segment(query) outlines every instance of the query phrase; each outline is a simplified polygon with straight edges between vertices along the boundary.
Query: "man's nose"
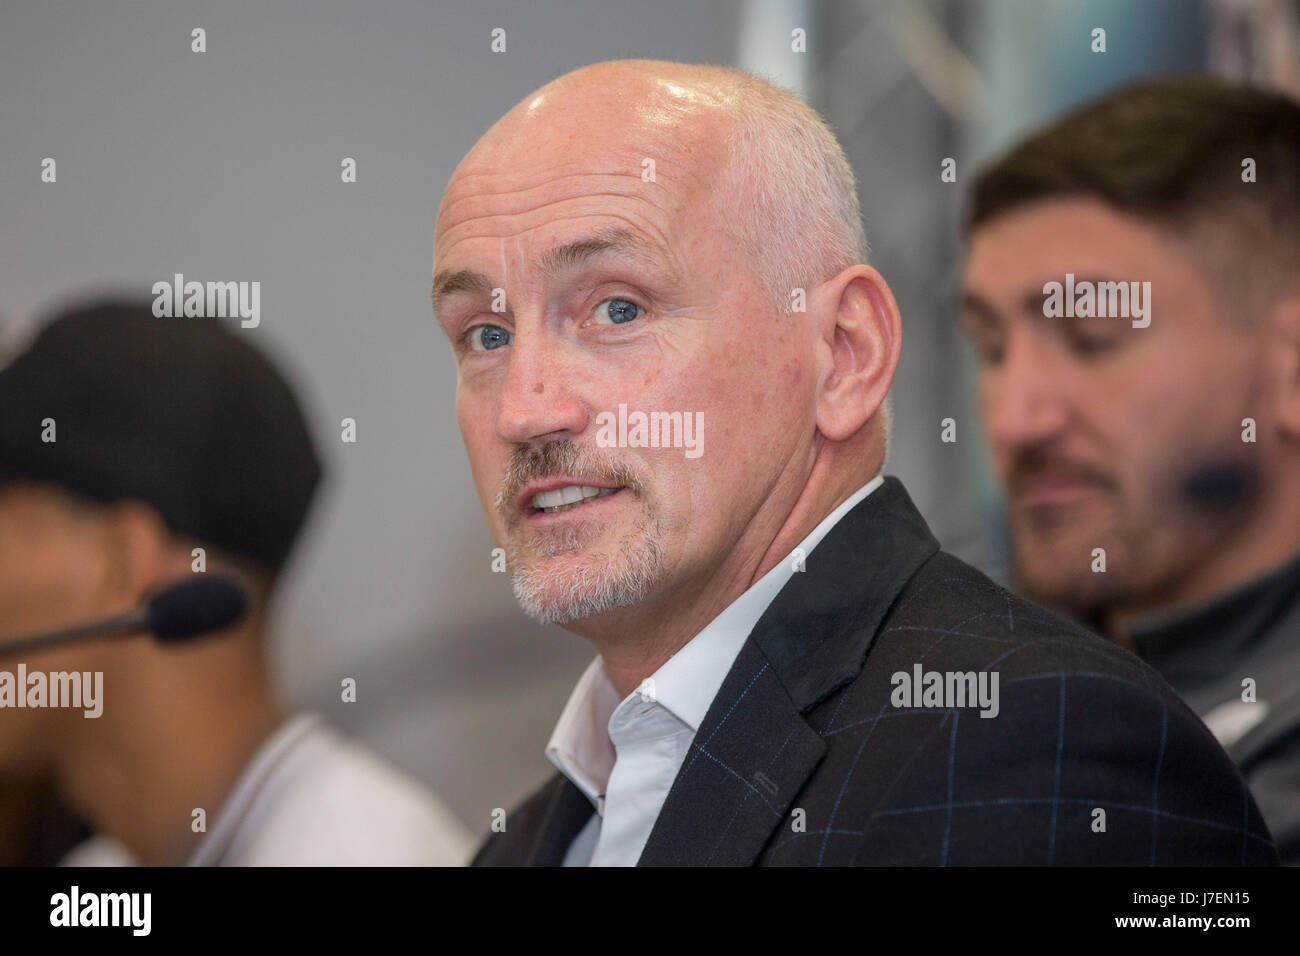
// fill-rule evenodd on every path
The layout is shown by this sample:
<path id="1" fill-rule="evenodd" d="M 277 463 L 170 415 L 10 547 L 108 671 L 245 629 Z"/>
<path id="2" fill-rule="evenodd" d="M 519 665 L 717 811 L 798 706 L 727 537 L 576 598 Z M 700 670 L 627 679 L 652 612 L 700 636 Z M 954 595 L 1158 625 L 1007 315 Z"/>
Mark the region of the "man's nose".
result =
<path id="1" fill-rule="evenodd" d="M 496 431 L 501 440 L 512 443 L 525 443 L 549 437 L 575 437 L 586 429 L 590 417 L 585 404 L 576 397 L 570 372 L 572 359 L 564 345 L 545 332 L 530 328 L 517 333 L 509 348 L 508 364 L 502 387 Z"/>
<path id="2" fill-rule="evenodd" d="M 981 389 L 985 430 L 995 451 L 1007 452 L 1054 439 L 1065 428 L 1069 418 L 1068 371 L 1049 345 L 1036 342 L 1032 335 L 1022 334 L 1009 339 L 1001 364 L 982 373 Z"/>

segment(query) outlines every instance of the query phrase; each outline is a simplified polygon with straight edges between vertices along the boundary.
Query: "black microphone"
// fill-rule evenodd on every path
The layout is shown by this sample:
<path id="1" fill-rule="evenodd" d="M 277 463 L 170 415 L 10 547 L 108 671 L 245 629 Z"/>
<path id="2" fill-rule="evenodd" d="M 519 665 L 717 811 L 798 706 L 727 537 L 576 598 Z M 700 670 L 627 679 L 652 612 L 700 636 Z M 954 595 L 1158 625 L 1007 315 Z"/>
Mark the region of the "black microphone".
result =
<path id="1" fill-rule="evenodd" d="M 1227 459 L 1207 462 L 1187 472 L 1180 481 L 1179 490 L 1183 503 L 1203 513 L 1221 513 L 1234 511 L 1257 496 L 1259 485 L 1258 469 L 1247 462 Z"/>
<path id="2" fill-rule="evenodd" d="M 0 656 L 8 656 L 86 639 L 147 631 L 163 642 L 183 641 L 225 628 L 237 622 L 245 614 L 247 603 L 245 593 L 239 585 L 227 578 L 215 577 L 197 577 L 163 590 L 138 609 L 112 618 L 41 634 L 25 636 L 12 641 L 0 639 Z"/>

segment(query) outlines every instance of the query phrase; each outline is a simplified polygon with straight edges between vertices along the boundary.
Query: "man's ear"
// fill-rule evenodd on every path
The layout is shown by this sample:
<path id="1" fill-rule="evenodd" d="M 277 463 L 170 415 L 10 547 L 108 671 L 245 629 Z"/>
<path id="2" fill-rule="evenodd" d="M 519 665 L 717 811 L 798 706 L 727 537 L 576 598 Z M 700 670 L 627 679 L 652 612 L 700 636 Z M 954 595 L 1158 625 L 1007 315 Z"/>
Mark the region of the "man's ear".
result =
<path id="1" fill-rule="evenodd" d="M 855 435 L 883 404 L 896 371 L 901 351 L 901 320 L 894 297 L 883 277 L 868 265 L 853 265 L 826 282 L 819 291 L 819 306 L 829 313 L 818 345 L 827 368 L 818 397 L 816 420 L 817 428 L 829 441 L 843 441 Z"/>
<path id="2" fill-rule="evenodd" d="M 1272 368 L 1272 403 L 1278 426 L 1284 438 L 1300 443 L 1300 294 L 1276 301 L 1271 307 L 1265 320 L 1268 324 L 1267 356 Z"/>
<path id="3" fill-rule="evenodd" d="M 140 501 L 124 500 L 108 505 L 103 516 L 103 528 L 106 551 L 105 587 L 109 590 L 113 601 L 125 608 L 137 606 L 153 593 L 168 577 L 172 537 L 170 530 L 155 508 Z"/>

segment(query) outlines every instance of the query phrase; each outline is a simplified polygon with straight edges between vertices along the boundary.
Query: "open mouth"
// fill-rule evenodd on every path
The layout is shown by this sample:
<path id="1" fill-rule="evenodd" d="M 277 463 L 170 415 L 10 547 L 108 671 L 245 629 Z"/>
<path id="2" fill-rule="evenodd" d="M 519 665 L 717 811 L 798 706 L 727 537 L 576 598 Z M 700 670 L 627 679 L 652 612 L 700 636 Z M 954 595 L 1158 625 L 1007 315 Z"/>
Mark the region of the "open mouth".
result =
<path id="1" fill-rule="evenodd" d="M 624 489 L 621 488 L 602 488 L 589 486 L 570 485 L 535 494 L 530 503 L 533 513 L 554 514 L 574 509 L 595 500 L 613 495 Z"/>

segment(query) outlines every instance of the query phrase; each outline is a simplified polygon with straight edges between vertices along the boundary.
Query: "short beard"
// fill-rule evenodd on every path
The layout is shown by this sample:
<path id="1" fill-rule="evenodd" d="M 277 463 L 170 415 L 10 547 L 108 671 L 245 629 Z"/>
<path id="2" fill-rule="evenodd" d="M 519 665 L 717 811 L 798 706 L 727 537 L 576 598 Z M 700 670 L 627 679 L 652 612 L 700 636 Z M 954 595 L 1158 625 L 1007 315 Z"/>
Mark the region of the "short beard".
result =
<path id="1" fill-rule="evenodd" d="M 638 476 L 626 463 L 602 461 L 571 441 L 558 440 L 536 449 L 517 449 L 495 502 L 509 538 L 518 532 L 522 521 L 512 502 L 528 480 L 560 474 L 572 475 L 623 487 L 622 493 L 641 500 L 646 512 L 634 530 L 619 542 L 617 553 L 584 552 L 583 542 L 597 531 L 588 521 L 571 521 L 563 527 L 533 534 L 526 549 L 508 543 L 506 556 L 517 601 L 527 616 L 541 623 L 562 625 L 643 602 L 663 579 L 662 530 L 655 508 Z"/>
<path id="2" fill-rule="evenodd" d="M 540 623 L 563 625 L 617 609 L 642 603 L 663 578 L 663 558 L 659 543 L 660 529 L 658 523 L 647 520 L 640 523 L 636 531 L 623 539 L 616 555 L 596 553 L 566 561 L 563 556 L 581 551 L 578 529 L 570 526 L 549 542 L 538 562 L 532 566 L 524 564 L 515 548 L 508 549 L 507 560 L 514 569 L 512 579 L 515 597 L 526 615 Z"/>
<path id="3" fill-rule="evenodd" d="M 1117 500 L 1114 521 L 1094 522 L 1082 527 L 1071 524 L 1055 525 L 1044 522 L 1028 528 L 1031 519 L 1022 519 L 1024 526 L 1012 520 L 1012 577 L 1015 589 L 1033 601 L 1076 618 L 1089 619 L 1126 604 L 1144 587 L 1143 540 L 1130 534 L 1127 515 Z M 1094 572 L 1092 568 L 1096 558 L 1091 551 L 1096 547 L 1104 548 L 1106 556 L 1106 572 Z"/>
<path id="4" fill-rule="evenodd" d="M 1114 523 L 1065 534 L 1043 526 L 1033 530 L 1012 526 L 1013 541 L 1036 537 L 1039 547 L 1027 551 L 1015 547 L 1012 573 L 1016 588 L 1031 599 L 1083 619 L 1101 619 L 1115 613 L 1158 608 L 1177 599 L 1188 579 L 1217 554 L 1236 545 L 1235 531 L 1258 510 L 1260 478 L 1257 464 L 1229 454 L 1206 454 L 1180 464 L 1152 482 L 1155 489 L 1168 489 L 1158 505 L 1128 506 L 1118 499 Z M 1093 572 L 1093 548 L 1105 549 L 1106 572 Z"/>
<path id="5" fill-rule="evenodd" d="M 1034 602 L 1072 617 L 1088 620 L 1127 603 L 1133 596 L 1133 582 L 1123 574 L 1130 565 L 1126 556 L 1111 541 L 1106 544 L 1108 565 L 1107 573 L 1094 573 L 1085 554 L 1082 567 L 1065 571 L 1056 568 L 1046 573 L 1040 568 L 1043 562 L 1054 565 L 1061 559 L 1055 556 L 1032 563 L 1016 559 L 1011 567 L 1014 589 Z"/>

